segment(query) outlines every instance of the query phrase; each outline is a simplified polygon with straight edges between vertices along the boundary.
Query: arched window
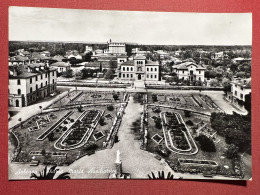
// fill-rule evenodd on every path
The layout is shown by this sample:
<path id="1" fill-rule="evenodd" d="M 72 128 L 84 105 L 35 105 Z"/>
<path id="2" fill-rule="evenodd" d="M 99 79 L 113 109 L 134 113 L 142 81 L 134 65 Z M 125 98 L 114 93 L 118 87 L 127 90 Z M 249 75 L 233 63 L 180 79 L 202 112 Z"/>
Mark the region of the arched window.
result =
<path id="1" fill-rule="evenodd" d="M 18 95 L 22 94 L 21 93 L 21 89 L 18 89 Z"/>

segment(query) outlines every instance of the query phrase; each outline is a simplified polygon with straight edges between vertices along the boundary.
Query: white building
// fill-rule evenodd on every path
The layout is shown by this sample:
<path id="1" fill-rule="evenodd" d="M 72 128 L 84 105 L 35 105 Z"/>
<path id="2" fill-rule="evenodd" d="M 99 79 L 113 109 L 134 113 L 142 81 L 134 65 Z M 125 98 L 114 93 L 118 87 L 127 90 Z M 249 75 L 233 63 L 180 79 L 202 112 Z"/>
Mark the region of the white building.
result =
<path id="1" fill-rule="evenodd" d="M 93 51 L 93 47 L 91 46 L 86 45 L 85 48 L 85 53 L 88 53 Z"/>
<path id="2" fill-rule="evenodd" d="M 245 96 L 251 93 L 251 78 L 247 78 L 249 79 L 237 79 L 232 82 L 231 81 L 232 87 L 231 86 L 232 98 L 232 103 L 243 108 L 243 105 L 245 101 Z"/>
<path id="3" fill-rule="evenodd" d="M 118 75 L 119 79 L 126 80 L 133 80 L 152 81 L 158 81 L 159 79 L 159 64 L 160 63 L 147 60 L 145 56 L 138 56 L 131 60 L 127 61 L 121 64 L 119 68 Z"/>
<path id="4" fill-rule="evenodd" d="M 67 62 L 57 62 L 50 65 L 50 67 L 52 67 L 58 70 L 56 71 L 59 73 L 65 72 L 71 68 L 71 65 Z"/>
<path id="5" fill-rule="evenodd" d="M 194 81 L 196 80 L 204 82 L 205 76 L 205 71 L 206 69 L 201 65 L 197 65 L 196 63 L 192 62 L 186 62 L 176 65 L 173 66 L 173 72 L 177 73 L 178 78 L 181 80 L 187 80 Z"/>
<path id="6" fill-rule="evenodd" d="M 22 107 L 27 106 L 37 101 L 37 100 L 48 96 L 56 91 L 57 72 L 55 68 L 50 68 L 43 63 L 38 63 L 36 64 L 31 64 L 27 66 L 13 66 L 9 67 L 9 106 L 18 107 Z"/>
<path id="7" fill-rule="evenodd" d="M 112 42 L 111 39 L 108 43 L 108 50 L 104 50 L 104 53 L 106 53 L 114 55 L 118 55 L 122 54 L 126 55 L 127 54 L 126 49 L 126 44 L 121 42 Z"/>

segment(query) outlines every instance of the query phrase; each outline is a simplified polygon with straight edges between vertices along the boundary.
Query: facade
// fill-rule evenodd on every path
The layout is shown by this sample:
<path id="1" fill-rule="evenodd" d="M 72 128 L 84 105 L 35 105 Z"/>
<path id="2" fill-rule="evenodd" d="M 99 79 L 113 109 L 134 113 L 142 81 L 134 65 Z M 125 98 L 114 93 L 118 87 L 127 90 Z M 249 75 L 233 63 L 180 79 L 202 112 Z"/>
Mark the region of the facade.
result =
<path id="1" fill-rule="evenodd" d="M 231 99 L 232 103 L 243 108 L 243 103 L 244 105 L 246 95 L 250 94 L 251 92 L 251 78 L 247 78 L 249 79 L 238 79 L 234 80 L 231 84 L 232 84 L 231 91 L 232 95 Z"/>
<path id="2" fill-rule="evenodd" d="M 92 52 L 93 51 L 93 47 L 91 46 L 85 46 L 85 53 Z"/>
<path id="3" fill-rule="evenodd" d="M 173 68 L 173 72 L 175 72 L 180 80 L 200 81 L 204 82 L 205 78 L 205 71 L 206 69 L 201 65 L 197 65 L 196 63 L 192 62 L 185 62 L 178 65 L 174 65 Z"/>
<path id="4" fill-rule="evenodd" d="M 108 43 L 108 50 L 104 50 L 104 53 L 115 55 L 126 54 L 126 44 L 124 43 L 116 42 L 112 42 L 111 39 Z"/>
<path id="5" fill-rule="evenodd" d="M 153 62 L 148 60 L 147 61 L 145 56 L 138 56 L 131 60 L 127 61 L 122 63 L 119 68 L 118 73 L 118 78 L 124 80 L 131 80 L 150 81 L 158 81 L 159 79 L 159 63 L 157 62 Z"/>
<path id="6" fill-rule="evenodd" d="M 121 55 L 117 57 L 117 64 L 120 65 L 128 60 L 128 56 L 126 55 Z"/>
<path id="7" fill-rule="evenodd" d="M 22 67 L 14 66 L 9 67 L 9 106 L 18 107 L 24 107 L 29 105 L 44 97 L 48 96 L 56 91 L 57 72 L 55 68 L 50 68 L 43 63 L 38 63 L 36 64 L 31 64 L 27 66 Z"/>

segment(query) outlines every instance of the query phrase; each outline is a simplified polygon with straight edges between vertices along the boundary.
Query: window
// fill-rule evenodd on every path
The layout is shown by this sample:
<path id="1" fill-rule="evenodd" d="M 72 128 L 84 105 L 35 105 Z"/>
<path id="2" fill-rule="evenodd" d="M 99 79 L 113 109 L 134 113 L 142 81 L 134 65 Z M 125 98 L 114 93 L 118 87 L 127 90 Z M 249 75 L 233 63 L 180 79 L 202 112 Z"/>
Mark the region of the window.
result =
<path id="1" fill-rule="evenodd" d="M 17 81 L 18 86 L 19 85 L 21 84 L 20 79 L 17 80 Z"/>
<path id="2" fill-rule="evenodd" d="M 149 74 L 147 74 L 147 78 L 149 78 Z"/>
<path id="3" fill-rule="evenodd" d="M 201 71 L 199 71 L 199 74 L 201 74 Z"/>
<path id="4" fill-rule="evenodd" d="M 155 71 L 157 71 L 157 68 L 155 68 Z"/>
<path id="5" fill-rule="evenodd" d="M 151 75 L 151 80 L 153 77 L 153 75 Z"/>
<path id="6" fill-rule="evenodd" d="M 201 81 L 201 78 L 199 76 L 199 81 Z"/>
<path id="7" fill-rule="evenodd" d="M 125 71 L 125 67 L 123 67 L 123 71 Z"/>
<path id="8" fill-rule="evenodd" d="M 122 77 L 125 78 L 125 74 L 122 74 Z"/>
<path id="9" fill-rule="evenodd" d="M 240 94 L 240 99 L 243 99 L 243 94 Z"/>
<path id="10" fill-rule="evenodd" d="M 32 93 L 32 86 L 30 89 L 30 93 Z"/>
<path id="11" fill-rule="evenodd" d="M 129 71 L 129 67 L 127 67 L 127 71 Z"/>
<path id="12" fill-rule="evenodd" d="M 184 80 L 184 77 L 182 77 L 182 80 Z"/>
<path id="13" fill-rule="evenodd" d="M 133 74 L 129 74 L 131 75 L 131 78 L 133 78 Z"/>
<path id="14" fill-rule="evenodd" d="M 147 71 L 149 71 L 149 68 L 147 68 Z"/>
<path id="15" fill-rule="evenodd" d="M 36 81 L 38 81 L 38 77 L 36 75 Z"/>
<path id="16" fill-rule="evenodd" d="M 47 86 L 48 84 L 47 80 L 45 85 Z"/>
<path id="17" fill-rule="evenodd" d="M 38 85 L 36 83 L 36 90 L 38 90 Z"/>
<path id="18" fill-rule="evenodd" d="M 41 89 L 43 87 L 43 83 L 41 83 Z"/>
<path id="19" fill-rule="evenodd" d="M 151 68 L 151 71 L 153 71 L 153 68 Z"/>
<path id="20" fill-rule="evenodd" d="M 133 71 L 133 67 L 131 67 L 131 71 Z"/>
<path id="21" fill-rule="evenodd" d="M 54 70 L 52 75 L 54 76 Z"/>
<path id="22" fill-rule="evenodd" d="M 235 91 L 235 96 L 237 96 L 237 91 Z"/>
<path id="23" fill-rule="evenodd" d="M 32 82 L 32 78 L 30 78 L 30 85 Z"/>
<path id="24" fill-rule="evenodd" d="M 42 74 L 40 75 L 41 79 L 43 79 L 43 75 Z"/>
<path id="25" fill-rule="evenodd" d="M 129 74 L 127 74 L 127 78 L 129 78 Z"/>
<path id="26" fill-rule="evenodd" d="M 54 78 L 53 80 L 53 85 L 54 83 Z"/>
<path id="27" fill-rule="evenodd" d="M 17 91 L 19 96 L 21 93 L 21 89 L 17 89 L 19 90 Z"/>
<path id="28" fill-rule="evenodd" d="M 184 71 L 183 69 L 183 73 L 184 75 Z"/>
<path id="29" fill-rule="evenodd" d="M 157 77 L 157 75 L 154 75 L 155 80 Z"/>
<path id="30" fill-rule="evenodd" d="M 243 89 L 242 85 L 241 87 L 240 87 L 242 91 Z"/>

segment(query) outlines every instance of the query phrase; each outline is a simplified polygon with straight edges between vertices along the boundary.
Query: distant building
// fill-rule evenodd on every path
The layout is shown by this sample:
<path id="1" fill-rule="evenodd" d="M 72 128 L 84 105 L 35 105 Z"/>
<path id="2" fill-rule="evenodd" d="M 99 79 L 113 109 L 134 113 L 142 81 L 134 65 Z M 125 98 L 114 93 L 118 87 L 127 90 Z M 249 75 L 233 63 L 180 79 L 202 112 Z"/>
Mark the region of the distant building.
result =
<path id="1" fill-rule="evenodd" d="M 112 42 L 111 39 L 108 43 L 108 50 L 105 50 L 104 53 L 106 53 L 114 55 L 127 54 L 126 51 L 126 44 L 121 42 Z"/>
<path id="2" fill-rule="evenodd" d="M 177 73 L 178 78 L 182 80 L 187 80 L 187 79 L 191 81 L 195 81 L 196 80 L 204 82 L 205 76 L 205 71 L 206 69 L 201 65 L 199 65 L 193 62 L 186 62 L 176 65 L 173 66 L 173 72 Z"/>
<path id="3" fill-rule="evenodd" d="M 10 66 L 9 69 L 9 106 L 18 107 L 24 107 L 29 105 L 44 97 L 48 96 L 56 91 L 57 71 L 53 68 L 49 68 L 47 64 L 41 63 L 37 63 L 35 64 L 31 64 L 27 66 L 19 65 L 21 66 Z"/>
<path id="4" fill-rule="evenodd" d="M 124 80 L 133 80 L 152 81 L 158 81 L 159 79 L 159 64 L 160 63 L 147 60 L 145 56 L 138 56 L 131 60 L 127 61 L 122 63 L 119 68 L 118 73 L 118 78 Z"/>
<path id="5" fill-rule="evenodd" d="M 59 73 L 65 72 L 71 68 L 71 65 L 69 63 L 65 62 L 57 62 L 50 65 L 50 67 L 52 67 L 58 70 L 56 71 Z"/>
<path id="6" fill-rule="evenodd" d="M 128 56 L 126 55 L 120 55 L 118 56 L 117 57 L 117 64 L 120 65 L 128 60 Z"/>
<path id="7" fill-rule="evenodd" d="M 91 46 L 85 46 L 85 53 L 93 52 L 93 47 Z"/>

